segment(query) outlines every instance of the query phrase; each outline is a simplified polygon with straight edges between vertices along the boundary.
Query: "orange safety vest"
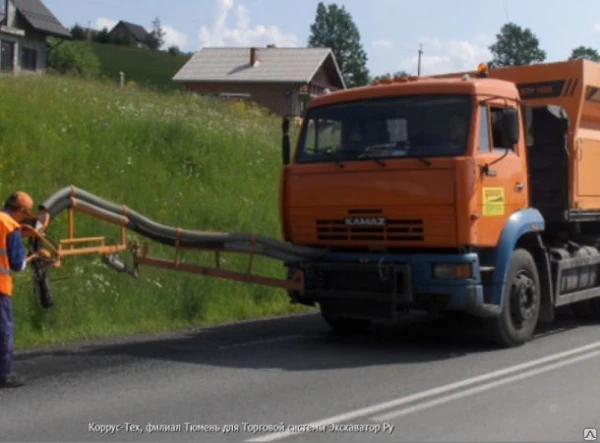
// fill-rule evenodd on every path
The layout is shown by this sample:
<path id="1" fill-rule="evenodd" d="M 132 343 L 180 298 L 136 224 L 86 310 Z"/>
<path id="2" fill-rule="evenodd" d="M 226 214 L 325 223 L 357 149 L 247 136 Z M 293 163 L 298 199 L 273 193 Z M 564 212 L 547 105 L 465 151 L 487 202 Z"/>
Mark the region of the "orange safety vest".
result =
<path id="1" fill-rule="evenodd" d="M 13 289 L 13 281 L 11 273 L 7 247 L 7 238 L 9 234 L 20 228 L 19 223 L 6 213 L 0 210 L 0 294 L 11 296 Z"/>

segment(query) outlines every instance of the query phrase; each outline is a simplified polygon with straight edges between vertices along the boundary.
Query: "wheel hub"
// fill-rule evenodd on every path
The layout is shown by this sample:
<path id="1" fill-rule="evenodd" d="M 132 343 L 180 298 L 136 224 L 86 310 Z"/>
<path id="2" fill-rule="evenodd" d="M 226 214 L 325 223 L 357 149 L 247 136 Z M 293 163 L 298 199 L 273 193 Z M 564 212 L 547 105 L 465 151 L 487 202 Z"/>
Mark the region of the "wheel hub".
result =
<path id="1" fill-rule="evenodd" d="M 537 308 L 536 291 L 535 283 L 533 279 L 522 270 L 516 277 L 512 284 L 511 293 L 511 312 L 513 321 L 515 325 L 521 327 L 532 319 Z"/>

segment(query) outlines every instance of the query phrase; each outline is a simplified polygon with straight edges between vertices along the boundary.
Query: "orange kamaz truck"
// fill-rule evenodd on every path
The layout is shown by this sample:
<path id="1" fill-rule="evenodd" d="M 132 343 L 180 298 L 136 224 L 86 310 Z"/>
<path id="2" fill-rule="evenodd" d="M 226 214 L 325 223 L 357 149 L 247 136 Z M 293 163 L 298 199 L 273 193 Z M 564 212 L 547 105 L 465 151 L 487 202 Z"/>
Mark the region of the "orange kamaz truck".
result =
<path id="1" fill-rule="evenodd" d="M 564 62 L 488 70 L 484 64 L 474 71 L 424 78 L 399 78 L 316 97 L 307 104 L 295 150 L 290 150 L 289 124 L 284 123 L 280 210 L 284 240 L 295 245 L 328 249 L 325 255 L 317 259 L 289 265 L 289 276 L 301 276 L 302 289 L 287 291 L 293 302 L 319 306 L 326 321 L 336 330 L 360 330 L 376 319 L 393 320 L 409 309 L 457 311 L 483 317 L 490 334 L 503 346 L 516 346 L 529 340 L 538 323 L 552 321 L 557 307 L 569 304 L 578 315 L 600 319 L 600 282 L 598 276 L 600 237 L 600 64 L 582 60 Z"/>

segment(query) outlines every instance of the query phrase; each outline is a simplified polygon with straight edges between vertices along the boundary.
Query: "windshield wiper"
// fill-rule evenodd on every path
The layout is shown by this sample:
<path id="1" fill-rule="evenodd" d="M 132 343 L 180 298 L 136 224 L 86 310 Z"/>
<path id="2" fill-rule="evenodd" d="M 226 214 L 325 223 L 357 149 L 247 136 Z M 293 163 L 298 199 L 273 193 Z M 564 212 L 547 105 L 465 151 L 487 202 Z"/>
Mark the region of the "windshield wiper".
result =
<path id="1" fill-rule="evenodd" d="M 359 156 L 360 159 L 367 159 L 372 160 L 378 163 L 380 166 L 385 167 L 386 165 L 386 163 L 382 160 L 376 156 L 373 156 L 369 153 L 364 153 Z"/>
<path id="2" fill-rule="evenodd" d="M 420 157 L 416 156 L 415 157 L 411 157 L 420 161 L 426 165 L 427 166 L 431 166 L 431 162 L 425 158 L 424 157 Z"/>
<path id="3" fill-rule="evenodd" d="M 345 168 L 345 164 L 341 161 L 337 159 L 334 159 L 333 162 L 341 168 Z M 327 151 L 318 151 L 324 153 L 330 158 L 331 158 L 335 155 L 331 152 Z"/>

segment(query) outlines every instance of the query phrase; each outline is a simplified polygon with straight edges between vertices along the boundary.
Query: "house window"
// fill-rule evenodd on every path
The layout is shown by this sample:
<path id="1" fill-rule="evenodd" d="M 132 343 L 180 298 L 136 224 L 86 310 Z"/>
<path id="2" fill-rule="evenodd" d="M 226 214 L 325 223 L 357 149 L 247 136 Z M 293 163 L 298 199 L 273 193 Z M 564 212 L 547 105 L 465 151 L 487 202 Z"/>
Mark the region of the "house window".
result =
<path id="1" fill-rule="evenodd" d="M 14 66 L 14 43 L 7 41 L 0 41 L 0 71 L 5 72 L 13 72 Z"/>
<path id="2" fill-rule="evenodd" d="M 37 51 L 33 49 L 27 48 L 21 48 L 21 68 L 27 70 L 36 70 L 37 66 Z"/>
<path id="3" fill-rule="evenodd" d="M 0 25 L 6 25 L 7 12 L 8 8 L 8 0 L 0 0 Z"/>

